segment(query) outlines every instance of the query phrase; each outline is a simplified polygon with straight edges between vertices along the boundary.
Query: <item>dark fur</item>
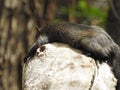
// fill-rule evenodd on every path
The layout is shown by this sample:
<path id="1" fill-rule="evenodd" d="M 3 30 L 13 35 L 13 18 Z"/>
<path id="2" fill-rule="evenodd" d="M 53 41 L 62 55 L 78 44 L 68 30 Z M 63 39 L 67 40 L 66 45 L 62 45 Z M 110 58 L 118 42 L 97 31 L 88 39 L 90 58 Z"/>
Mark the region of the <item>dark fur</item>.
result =
<path id="1" fill-rule="evenodd" d="M 34 56 L 34 52 L 35 53 L 37 48 L 42 45 L 47 43 L 56 42 L 60 42 L 68 44 L 75 48 L 77 48 L 84 51 L 84 52 L 89 53 L 90 53 L 93 58 L 103 60 L 110 59 L 112 55 L 112 48 L 115 44 L 111 38 L 105 31 L 98 27 L 91 26 L 78 24 L 64 23 L 58 23 L 60 24 L 56 24 L 48 26 L 42 29 L 40 33 L 39 37 L 36 43 L 32 48 L 25 58 L 25 63 L 29 58 L 30 57 Z"/>

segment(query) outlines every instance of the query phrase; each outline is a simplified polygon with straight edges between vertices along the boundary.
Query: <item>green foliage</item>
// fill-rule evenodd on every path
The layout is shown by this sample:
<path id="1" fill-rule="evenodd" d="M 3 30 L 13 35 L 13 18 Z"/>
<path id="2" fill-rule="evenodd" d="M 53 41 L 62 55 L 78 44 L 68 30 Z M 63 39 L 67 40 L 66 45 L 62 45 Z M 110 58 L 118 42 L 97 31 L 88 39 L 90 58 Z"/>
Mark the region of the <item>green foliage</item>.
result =
<path id="1" fill-rule="evenodd" d="M 94 6 L 93 6 L 87 3 L 86 0 L 80 0 L 78 1 L 77 7 L 76 7 L 78 11 L 77 11 L 76 15 L 78 18 L 84 17 L 90 19 L 91 20 L 91 19 L 97 19 L 103 22 L 100 23 L 104 24 L 107 18 L 107 12 L 102 10 L 103 10 Z M 78 13 L 79 12 L 79 13 Z"/>
<path id="2" fill-rule="evenodd" d="M 78 3 L 77 8 L 79 11 L 80 13 L 81 11 L 81 15 L 79 16 L 84 16 L 89 18 L 93 17 L 97 17 L 105 19 L 107 17 L 107 13 L 103 11 L 98 8 L 97 8 L 94 6 L 88 5 L 86 1 L 87 0 L 79 0 Z"/>
<path id="3" fill-rule="evenodd" d="M 106 7 L 101 9 L 102 8 L 97 8 L 96 6 L 89 4 L 91 3 L 86 2 L 86 0 L 78 0 L 75 6 L 75 12 L 72 7 L 73 6 L 70 7 L 61 5 L 58 9 L 58 10 L 57 14 L 61 15 L 63 17 L 64 15 L 64 18 L 67 18 L 68 14 L 72 15 L 73 17 L 77 18 L 78 23 L 79 21 L 82 22 L 86 22 L 91 24 L 91 22 L 97 22 L 99 24 L 104 25 L 107 18 L 107 14 Z M 55 23 L 61 21 L 60 19 L 57 19 L 52 22 Z"/>
<path id="4" fill-rule="evenodd" d="M 68 14 L 68 7 L 61 6 L 59 9 L 59 13 L 60 12 L 63 14 Z"/>

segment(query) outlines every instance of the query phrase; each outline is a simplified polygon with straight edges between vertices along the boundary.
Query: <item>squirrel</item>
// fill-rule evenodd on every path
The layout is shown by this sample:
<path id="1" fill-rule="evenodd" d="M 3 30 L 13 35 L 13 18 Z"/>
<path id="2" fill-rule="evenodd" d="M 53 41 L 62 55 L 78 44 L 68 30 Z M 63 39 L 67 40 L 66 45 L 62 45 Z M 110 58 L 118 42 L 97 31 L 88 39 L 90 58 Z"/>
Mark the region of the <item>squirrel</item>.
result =
<path id="1" fill-rule="evenodd" d="M 24 61 L 25 63 L 31 57 L 33 57 L 35 53 L 37 48 L 42 45 L 45 44 L 55 42 L 59 42 L 68 44 L 73 47 L 81 50 L 85 52 L 90 54 L 90 56 L 96 59 L 103 60 L 108 60 L 112 58 L 112 54 L 114 54 L 112 50 L 112 48 L 116 45 L 115 43 L 109 35 L 101 28 L 97 26 L 92 26 L 80 24 L 76 24 L 64 22 L 56 24 L 54 24 L 50 25 L 46 27 L 41 30 L 38 38 L 36 42 L 30 50 L 28 54 L 25 56 Z"/>
<path id="2" fill-rule="evenodd" d="M 31 57 L 33 57 L 35 53 L 37 48 L 42 45 L 45 44 L 55 42 L 59 42 L 63 43 L 68 44 L 73 47 L 83 51 L 84 52 L 89 53 L 91 57 L 95 59 L 96 60 L 100 60 L 101 62 L 107 60 L 113 67 L 115 75 L 118 79 L 119 81 L 120 79 L 120 48 L 107 33 L 106 31 L 101 28 L 97 26 L 93 26 L 80 24 L 69 23 L 67 22 L 63 22 L 61 23 L 49 25 L 45 27 L 40 31 L 39 36 L 36 42 L 30 50 L 28 54 L 25 56 L 24 61 L 24 62 L 28 61 Z"/>

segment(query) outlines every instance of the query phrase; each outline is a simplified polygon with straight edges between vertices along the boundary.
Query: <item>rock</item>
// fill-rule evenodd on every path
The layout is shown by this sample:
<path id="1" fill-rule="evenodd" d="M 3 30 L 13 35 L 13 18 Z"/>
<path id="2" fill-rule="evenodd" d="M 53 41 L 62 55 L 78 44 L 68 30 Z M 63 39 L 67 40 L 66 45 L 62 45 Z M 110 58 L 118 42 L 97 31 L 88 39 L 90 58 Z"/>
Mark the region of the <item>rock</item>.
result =
<path id="1" fill-rule="evenodd" d="M 115 90 L 116 84 L 117 86 L 117 81 L 113 74 L 111 70 L 111 67 L 106 63 L 100 63 L 92 58 L 85 55 L 80 52 L 82 51 L 73 48 L 67 45 L 59 43 L 54 43 L 50 44 L 47 44 L 43 46 L 36 51 L 36 55 L 24 65 L 23 76 L 24 85 L 23 86 L 24 90 Z"/>

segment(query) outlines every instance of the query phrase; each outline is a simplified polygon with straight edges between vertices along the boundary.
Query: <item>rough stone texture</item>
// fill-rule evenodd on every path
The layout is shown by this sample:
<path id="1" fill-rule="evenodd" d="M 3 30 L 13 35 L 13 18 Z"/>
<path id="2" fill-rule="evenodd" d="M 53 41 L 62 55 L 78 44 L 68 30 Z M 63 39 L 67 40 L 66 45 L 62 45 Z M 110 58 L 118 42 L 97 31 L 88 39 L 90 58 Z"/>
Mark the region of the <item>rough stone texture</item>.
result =
<path id="1" fill-rule="evenodd" d="M 43 46 L 41 50 L 40 52 L 40 47 L 37 51 L 35 56 L 28 62 L 24 65 L 23 76 L 24 85 L 23 86 L 24 90 L 115 90 L 115 88 L 117 81 L 114 76 L 112 72 L 111 73 L 111 68 L 105 63 L 100 64 L 99 62 L 95 62 L 95 60 L 82 54 L 80 51 L 72 48 L 67 45 L 55 43 L 51 44 L 48 44 L 44 45 L 45 47 L 45 51 Z"/>

